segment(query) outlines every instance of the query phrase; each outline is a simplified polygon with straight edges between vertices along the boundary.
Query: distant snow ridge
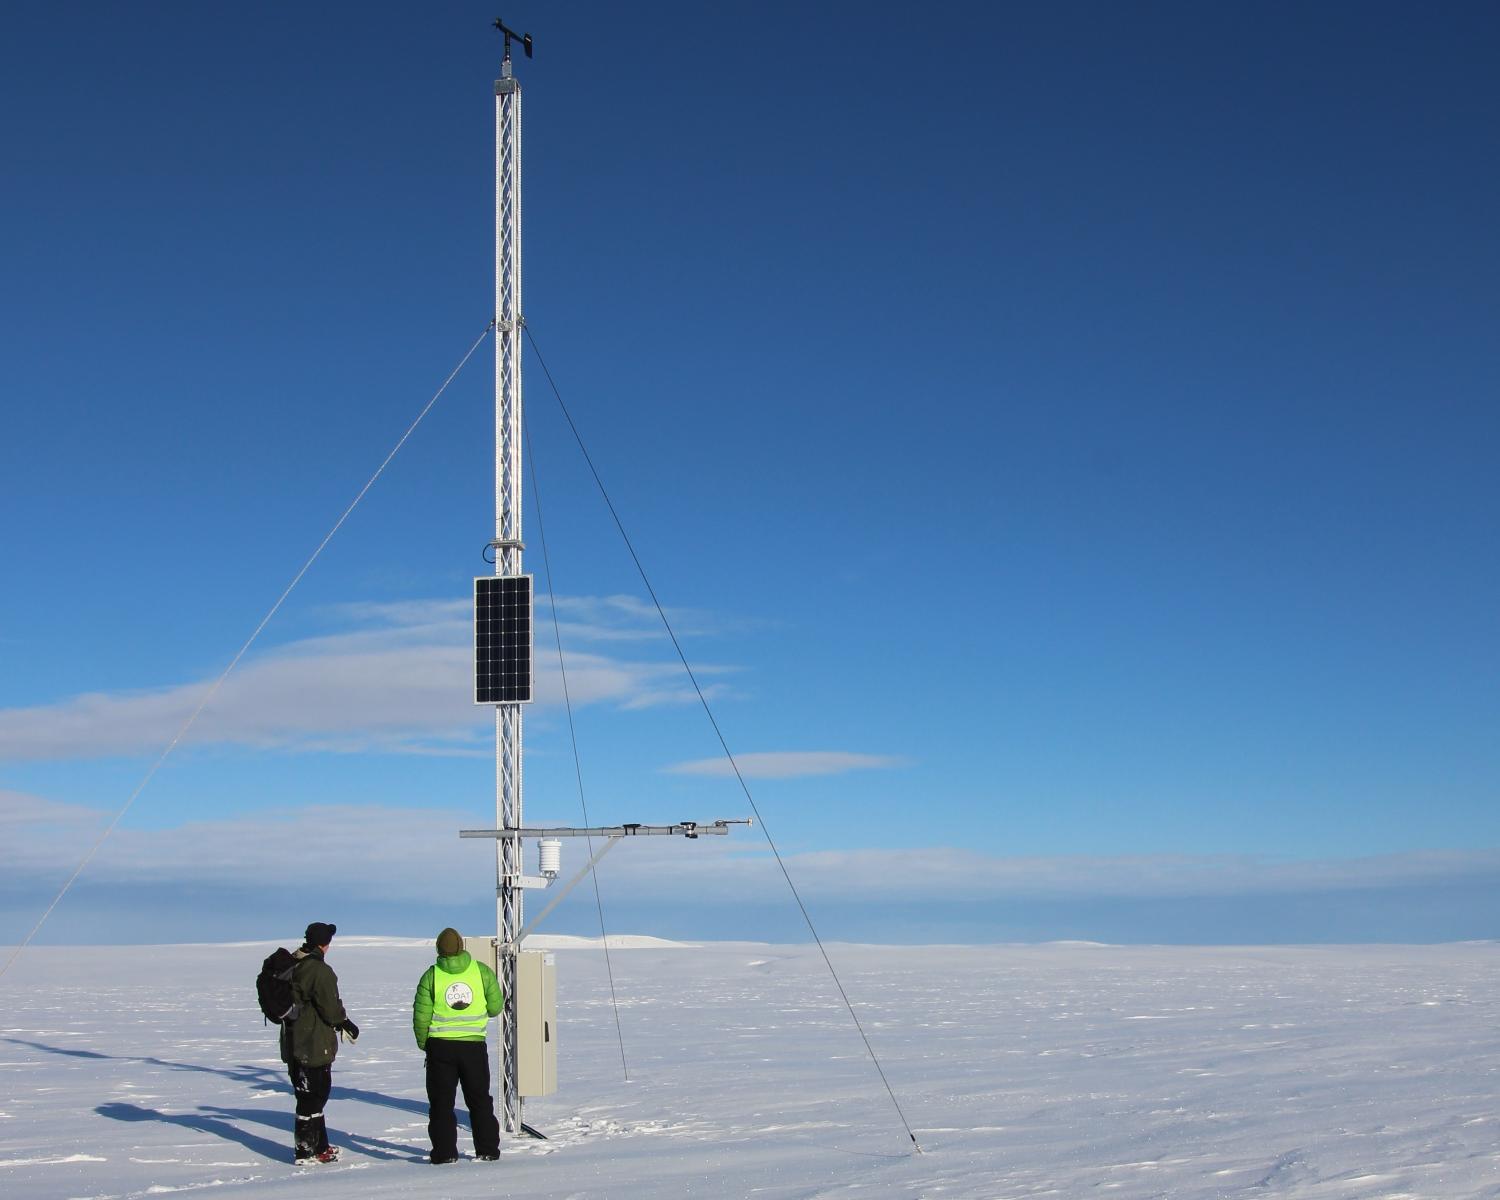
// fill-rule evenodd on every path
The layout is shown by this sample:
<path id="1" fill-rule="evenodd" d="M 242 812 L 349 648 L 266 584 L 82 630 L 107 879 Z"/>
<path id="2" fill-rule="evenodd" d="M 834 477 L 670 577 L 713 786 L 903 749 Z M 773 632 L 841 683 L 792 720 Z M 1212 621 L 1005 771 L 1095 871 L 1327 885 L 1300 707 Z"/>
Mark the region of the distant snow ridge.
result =
<path id="1" fill-rule="evenodd" d="M 646 935 L 630 935 L 614 934 L 608 936 L 608 949 L 700 949 L 699 944 L 678 942 Z M 536 949 L 603 949 L 603 940 L 599 938 L 568 935 L 534 935 L 526 939 L 525 946 Z"/>
<path id="2" fill-rule="evenodd" d="M 347 949 L 361 948 L 382 949 L 432 949 L 433 937 L 407 937 L 380 935 L 338 934 L 335 940 L 336 946 Z M 609 949 L 698 949 L 698 944 L 678 942 L 646 935 L 611 934 L 608 938 Z M 601 938 L 567 935 L 535 935 L 527 937 L 525 945 L 533 949 L 603 949 Z M 293 933 L 284 937 L 233 942 L 203 943 L 198 945 L 221 947 L 259 947 L 300 942 L 300 934 Z"/>

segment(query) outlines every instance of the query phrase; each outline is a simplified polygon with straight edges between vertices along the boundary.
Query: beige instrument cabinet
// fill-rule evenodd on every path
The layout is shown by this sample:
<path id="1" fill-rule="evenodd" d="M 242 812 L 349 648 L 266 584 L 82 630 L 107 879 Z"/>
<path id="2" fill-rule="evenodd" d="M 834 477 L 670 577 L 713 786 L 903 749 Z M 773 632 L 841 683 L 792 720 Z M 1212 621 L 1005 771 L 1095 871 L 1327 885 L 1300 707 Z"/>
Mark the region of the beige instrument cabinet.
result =
<path id="1" fill-rule="evenodd" d="M 531 1097 L 550 1095 L 556 1091 L 557 1038 L 556 979 L 555 955 L 544 951 L 522 951 L 517 954 L 515 1015 L 517 1034 L 517 1078 L 519 1095 Z"/>
<path id="2" fill-rule="evenodd" d="M 556 1012 L 556 978 L 555 955 L 544 951 L 520 951 L 516 963 L 516 996 L 507 998 L 517 1030 L 517 1072 L 518 1094 L 522 1096 L 545 1096 L 556 1092 L 557 1019 Z M 493 937 L 465 937 L 464 947 L 474 959 L 496 969 L 497 953 Z"/>

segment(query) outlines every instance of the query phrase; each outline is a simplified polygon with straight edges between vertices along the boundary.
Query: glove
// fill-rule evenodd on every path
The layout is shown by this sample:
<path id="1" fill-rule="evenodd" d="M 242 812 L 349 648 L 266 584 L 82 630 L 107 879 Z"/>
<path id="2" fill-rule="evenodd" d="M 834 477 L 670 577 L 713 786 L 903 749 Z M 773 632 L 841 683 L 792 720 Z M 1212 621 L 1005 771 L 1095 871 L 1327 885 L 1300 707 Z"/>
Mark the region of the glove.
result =
<path id="1" fill-rule="evenodd" d="M 337 1028 L 346 1035 L 351 1042 L 357 1041 L 359 1034 L 359 1028 L 352 1020 L 347 1019 Z"/>

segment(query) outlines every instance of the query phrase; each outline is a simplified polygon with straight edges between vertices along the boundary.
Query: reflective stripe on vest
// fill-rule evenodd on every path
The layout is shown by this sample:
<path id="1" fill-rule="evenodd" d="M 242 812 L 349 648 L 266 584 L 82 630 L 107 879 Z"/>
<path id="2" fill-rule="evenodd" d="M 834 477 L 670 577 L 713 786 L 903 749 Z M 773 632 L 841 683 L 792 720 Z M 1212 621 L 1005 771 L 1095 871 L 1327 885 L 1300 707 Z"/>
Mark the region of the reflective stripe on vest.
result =
<path id="1" fill-rule="evenodd" d="M 472 960 L 462 973 L 451 974 L 435 963 L 433 970 L 434 1007 L 428 1036 L 442 1038 L 483 1037 L 488 1019 L 482 978 L 478 962 Z"/>

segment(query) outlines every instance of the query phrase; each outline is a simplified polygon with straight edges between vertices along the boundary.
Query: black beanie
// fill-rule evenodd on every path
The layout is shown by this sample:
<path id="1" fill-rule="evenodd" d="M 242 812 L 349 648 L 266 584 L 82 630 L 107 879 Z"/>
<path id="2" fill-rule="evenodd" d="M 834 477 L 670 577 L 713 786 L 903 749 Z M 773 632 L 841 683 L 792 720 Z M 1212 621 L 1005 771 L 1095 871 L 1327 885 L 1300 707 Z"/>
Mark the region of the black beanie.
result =
<path id="1" fill-rule="evenodd" d="M 463 951 L 463 939 L 457 930 L 450 927 L 444 929 L 438 936 L 436 940 L 436 948 L 439 955 L 445 957 L 452 957 Z"/>
<path id="2" fill-rule="evenodd" d="M 330 944 L 336 932 L 336 925 L 330 923 L 314 922 L 307 927 L 305 935 L 306 945 L 314 947 L 320 947 Z"/>

